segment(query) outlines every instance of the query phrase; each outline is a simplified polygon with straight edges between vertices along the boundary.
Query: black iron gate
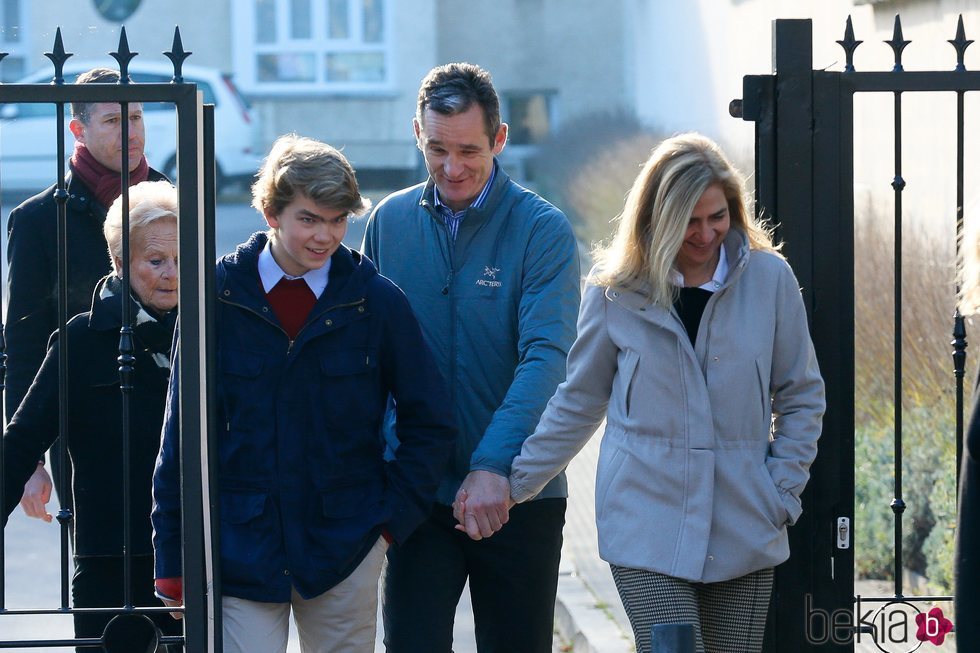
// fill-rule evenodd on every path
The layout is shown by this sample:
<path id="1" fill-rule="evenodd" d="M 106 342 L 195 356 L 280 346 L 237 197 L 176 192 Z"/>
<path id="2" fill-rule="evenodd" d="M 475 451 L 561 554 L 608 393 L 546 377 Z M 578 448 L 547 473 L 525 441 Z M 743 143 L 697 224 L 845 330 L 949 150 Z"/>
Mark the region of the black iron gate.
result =
<path id="1" fill-rule="evenodd" d="M 937 92 L 955 94 L 957 117 L 949 127 L 958 152 L 946 175 L 955 175 L 957 200 L 954 220 L 958 241 L 963 232 L 965 93 L 980 90 L 980 72 L 965 70 L 962 56 L 971 42 L 965 38 L 962 17 L 951 43 L 956 53 L 950 71 L 904 71 L 901 54 L 908 44 L 897 16 L 890 45 L 895 65 L 887 72 L 855 71 L 852 57 L 861 41 L 856 40 L 848 17 L 841 45 L 847 62 L 842 73 L 812 69 L 812 28 L 810 20 L 774 20 L 773 74 L 745 76 L 742 99 L 732 102 L 731 115 L 756 123 L 756 188 L 758 209 L 776 220 L 785 251 L 799 279 L 810 316 L 813 339 L 827 390 L 827 410 L 819 451 L 803 501 L 805 508 L 801 521 L 790 530 L 791 560 L 778 568 L 766 639 L 766 651 L 854 650 L 855 640 L 871 643 L 881 650 L 914 650 L 923 644 L 915 638 L 915 624 L 906 648 L 894 642 L 878 645 L 877 622 L 860 617 L 868 610 L 920 601 L 950 600 L 950 596 L 910 596 L 903 584 L 903 516 L 907 503 L 921 498 L 903 496 L 903 455 L 911 444 L 903 447 L 902 286 L 903 163 L 902 130 L 903 95 L 910 93 Z M 854 99 L 858 92 L 891 94 L 894 130 L 893 177 L 889 180 L 894 199 L 894 440 L 893 499 L 882 509 L 891 511 L 894 524 L 894 577 L 892 595 L 856 597 L 854 587 L 855 555 L 853 532 L 866 526 L 855 522 L 855 378 Z M 949 384 L 955 394 L 955 431 L 947 434 L 956 441 L 957 467 L 961 455 L 966 333 L 961 315 L 951 316 L 952 345 Z"/>
<path id="2" fill-rule="evenodd" d="M 66 84 L 62 70 L 71 53 L 66 52 L 58 29 L 52 51 L 45 54 L 53 64 L 51 84 L 0 84 L 0 103 L 47 103 L 55 106 L 57 129 L 57 186 L 54 195 L 58 213 L 59 323 L 62 330 L 67 322 L 66 263 L 68 250 L 65 207 L 69 196 L 64 187 L 66 153 L 64 133 L 65 107 L 70 102 L 108 102 L 121 104 L 123 144 L 127 142 L 129 106 L 136 103 L 160 102 L 173 104 L 177 118 L 177 159 L 179 207 L 178 238 L 180 329 L 180 412 L 184 585 L 184 636 L 162 638 L 161 644 L 183 644 L 186 651 L 220 651 L 220 592 L 216 562 L 217 540 L 215 498 L 209 495 L 211 469 L 209 452 L 212 398 L 213 342 L 214 247 L 215 187 L 213 106 L 203 104 L 196 85 L 183 81 L 182 62 L 191 54 L 182 48 L 179 30 L 175 30 L 172 51 L 164 53 L 173 63 L 172 83 L 132 83 L 128 75 L 129 61 L 139 53 L 131 52 L 123 27 L 116 52 L 109 53 L 118 62 L 119 84 Z M 24 615 L 58 615 L 87 611 L 110 612 L 134 621 L 145 621 L 143 615 L 166 610 L 163 606 L 134 605 L 127 586 L 124 604 L 112 609 L 74 609 L 69 600 L 69 533 L 72 517 L 70 509 L 62 505 L 57 517 L 61 527 L 61 555 L 58 564 L 62 573 L 60 606 L 8 609 L 5 597 L 5 540 L 0 528 L 0 633 L 4 619 Z M 124 325 L 120 331 L 119 357 L 124 433 L 129 429 L 128 391 L 133 362 L 132 321 L 128 302 L 124 302 Z M 28 640 L 9 641 L 0 634 L 0 649 L 50 647 L 99 647 L 107 644 L 106 637 L 85 639 L 52 639 L 41 632 Z M 67 377 L 63 349 L 59 373 L 60 412 L 58 445 L 65 461 Z M 128 261 L 129 236 L 127 152 L 122 147 L 123 259 Z M 0 389 L 2 393 L 7 357 L 0 337 Z M 130 516 L 124 507 L 124 543 L 128 542 Z M 125 574 L 129 575 L 131 550 L 124 544 Z M 129 291 L 128 265 L 124 265 L 124 295 Z M 128 508 L 128 488 L 122 488 L 124 505 Z M 0 481 L 3 473 L 3 451 L 0 447 Z M 123 461 L 130 437 L 124 436 Z M 0 482 L 0 506 L 4 485 Z"/>

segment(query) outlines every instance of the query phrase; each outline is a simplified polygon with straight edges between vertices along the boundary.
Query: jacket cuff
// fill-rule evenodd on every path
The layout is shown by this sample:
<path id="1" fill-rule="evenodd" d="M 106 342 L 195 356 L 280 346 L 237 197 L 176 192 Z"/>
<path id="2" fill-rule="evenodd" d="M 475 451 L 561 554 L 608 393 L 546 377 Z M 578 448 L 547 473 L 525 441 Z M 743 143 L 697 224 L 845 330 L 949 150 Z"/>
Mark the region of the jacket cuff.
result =
<path id="1" fill-rule="evenodd" d="M 516 503 L 522 503 L 534 497 L 537 493 L 532 490 L 527 488 L 524 486 L 512 476 L 509 480 L 510 484 L 510 491 L 512 500 Z"/>
<path id="2" fill-rule="evenodd" d="M 800 500 L 789 491 L 781 487 L 777 487 L 780 498 L 788 516 L 788 525 L 794 525 L 802 513 L 802 506 Z"/>
<path id="3" fill-rule="evenodd" d="M 485 471 L 497 474 L 506 478 L 510 473 L 510 464 L 503 465 L 494 461 L 488 461 L 484 460 L 479 462 L 471 462 L 469 470 L 470 472 L 477 471 Z"/>
<path id="4" fill-rule="evenodd" d="M 183 592 L 182 577 L 176 577 L 172 578 L 159 578 L 154 581 L 154 592 L 156 596 L 162 600 L 167 600 L 171 601 L 182 602 Z"/>

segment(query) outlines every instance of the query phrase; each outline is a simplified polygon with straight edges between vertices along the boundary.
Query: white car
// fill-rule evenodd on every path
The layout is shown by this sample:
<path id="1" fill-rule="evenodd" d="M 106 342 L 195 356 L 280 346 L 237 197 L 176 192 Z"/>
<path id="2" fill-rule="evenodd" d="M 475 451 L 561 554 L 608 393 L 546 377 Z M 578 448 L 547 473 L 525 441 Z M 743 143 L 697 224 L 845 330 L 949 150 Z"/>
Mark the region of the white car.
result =
<path id="1" fill-rule="evenodd" d="M 0 105 L 0 188 L 4 192 L 37 192 L 54 183 L 57 174 L 56 155 L 56 118 L 54 104 L 19 103 Z M 228 75 L 210 68 L 185 65 L 182 70 L 185 81 L 197 84 L 205 104 L 214 104 L 216 176 L 219 189 L 229 183 L 248 180 L 255 175 L 261 159 L 258 127 L 247 103 Z M 144 122 L 146 138 L 145 153 L 150 166 L 164 173 L 172 180 L 176 180 L 176 111 L 170 103 L 146 103 L 144 107 Z M 173 77 L 170 63 L 142 62 L 136 59 L 129 66 L 130 79 L 136 83 L 169 83 Z M 71 83 L 83 72 L 99 66 L 118 69 L 114 62 L 74 62 L 69 59 L 64 68 L 65 83 Z M 15 83 L 49 84 L 54 74 L 50 66 Z M 70 106 L 66 105 L 65 134 L 65 154 L 70 158 L 74 145 L 74 138 L 68 130 Z"/>

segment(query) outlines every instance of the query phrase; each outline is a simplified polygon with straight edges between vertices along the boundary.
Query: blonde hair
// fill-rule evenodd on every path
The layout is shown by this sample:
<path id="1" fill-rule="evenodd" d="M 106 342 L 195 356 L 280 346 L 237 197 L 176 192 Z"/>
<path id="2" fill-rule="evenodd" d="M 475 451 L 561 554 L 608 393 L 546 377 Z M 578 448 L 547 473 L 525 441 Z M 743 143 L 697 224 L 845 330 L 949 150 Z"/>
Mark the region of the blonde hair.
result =
<path id="1" fill-rule="evenodd" d="M 361 196 L 353 168 L 341 152 L 332 146 L 314 139 L 287 133 L 276 140 L 258 172 L 256 181 L 252 187 L 252 206 L 265 215 L 269 213 L 277 215 L 300 194 L 308 198 L 317 204 L 357 215 L 364 213 L 370 206 L 370 201 Z"/>
<path id="2" fill-rule="evenodd" d="M 967 220 L 960 244 L 957 268 L 959 286 L 958 291 L 957 304 L 961 315 L 972 315 L 980 313 L 980 222 Z"/>
<path id="3" fill-rule="evenodd" d="M 144 181 L 129 188 L 129 226 L 130 236 L 136 230 L 162 218 L 172 218 L 176 221 L 178 214 L 178 192 L 168 181 Z M 108 247 L 109 257 L 115 273 L 121 273 L 116 266 L 116 260 L 122 258 L 122 235 L 123 199 L 121 195 L 113 202 L 108 211 L 103 226 L 103 231 Z"/>
<path id="4" fill-rule="evenodd" d="M 712 185 L 720 186 L 728 202 L 731 226 L 746 234 L 751 249 L 777 252 L 780 247 L 773 244 L 770 231 L 750 214 L 747 207 L 744 179 L 724 155 L 716 143 L 701 134 L 685 133 L 665 140 L 654 149 L 628 193 L 623 212 L 618 217 L 620 224 L 610 245 L 597 247 L 594 254 L 598 267 L 595 282 L 602 286 L 645 287 L 653 304 L 669 307 L 676 297 L 677 289 L 671 281 L 671 274 L 694 208 L 704 192 Z"/>

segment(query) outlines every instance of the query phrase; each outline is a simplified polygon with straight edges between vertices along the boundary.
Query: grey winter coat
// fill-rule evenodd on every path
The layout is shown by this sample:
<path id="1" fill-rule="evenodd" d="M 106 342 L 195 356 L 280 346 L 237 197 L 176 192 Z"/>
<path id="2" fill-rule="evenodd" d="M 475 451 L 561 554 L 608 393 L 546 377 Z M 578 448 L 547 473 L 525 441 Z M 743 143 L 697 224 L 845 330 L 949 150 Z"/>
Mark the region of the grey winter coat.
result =
<path id="1" fill-rule="evenodd" d="M 824 389 L 809 336 L 805 311 L 796 279 L 786 261 L 774 254 L 750 250 L 745 235 L 732 228 L 724 245 L 731 265 L 726 283 L 708 300 L 694 347 L 676 313 L 651 304 L 643 292 L 587 285 L 578 321 L 578 337 L 569 354 L 567 378 L 549 403 L 534 434 L 526 440 L 512 467 L 511 486 L 515 501 L 529 499 L 578 452 L 606 416 L 596 481 L 596 511 L 600 556 L 612 564 L 655 571 L 691 581 L 712 582 L 730 579 L 783 562 L 789 555 L 787 529 L 801 514 L 800 496 L 816 453 L 825 404 Z"/>

